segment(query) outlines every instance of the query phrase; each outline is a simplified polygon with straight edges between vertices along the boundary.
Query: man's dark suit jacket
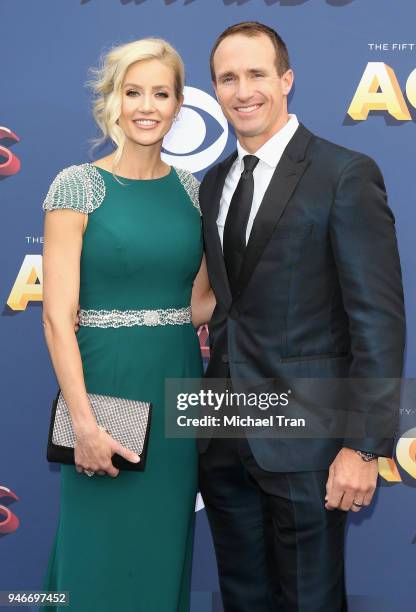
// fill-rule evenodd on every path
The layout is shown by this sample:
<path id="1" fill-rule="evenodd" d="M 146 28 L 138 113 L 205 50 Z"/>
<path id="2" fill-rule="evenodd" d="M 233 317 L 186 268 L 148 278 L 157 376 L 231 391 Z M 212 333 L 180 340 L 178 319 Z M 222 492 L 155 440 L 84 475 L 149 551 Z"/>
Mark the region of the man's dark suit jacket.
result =
<path id="1" fill-rule="evenodd" d="M 200 186 L 200 201 L 203 217 L 205 249 L 209 278 L 218 302 L 209 326 L 211 355 L 206 377 L 225 377 L 229 373 L 232 380 L 245 379 L 341 378 L 354 379 L 372 379 L 374 384 L 358 386 L 360 392 L 351 395 L 346 407 L 363 415 L 363 432 L 360 437 L 305 439 L 249 438 L 250 447 L 258 464 L 268 471 L 296 471 L 326 469 L 342 446 L 373 452 L 383 456 L 391 456 L 393 449 L 391 422 L 396 423 L 399 410 L 396 381 L 392 385 L 382 379 L 398 379 L 402 374 L 405 333 L 405 322 L 401 273 L 393 215 L 388 205 L 383 177 L 373 159 L 316 137 L 301 124 L 288 145 L 275 171 L 255 219 L 245 253 L 237 290 L 232 298 L 216 223 L 225 179 L 236 157 L 236 152 L 209 170 Z M 198 447 L 203 453 L 210 441 L 201 439 Z M 367 432 L 365 422 L 367 415 L 372 424 Z M 386 436 L 380 434 L 386 421 Z"/>

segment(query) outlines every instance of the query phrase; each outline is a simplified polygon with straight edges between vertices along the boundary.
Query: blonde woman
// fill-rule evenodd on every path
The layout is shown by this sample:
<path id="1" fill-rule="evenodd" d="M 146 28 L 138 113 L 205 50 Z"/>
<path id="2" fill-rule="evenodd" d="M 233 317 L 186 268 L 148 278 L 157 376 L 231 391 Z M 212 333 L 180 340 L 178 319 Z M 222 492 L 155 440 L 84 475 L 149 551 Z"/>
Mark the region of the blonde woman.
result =
<path id="1" fill-rule="evenodd" d="M 197 454 L 193 439 L 167 439 L 164 434 L 164 378 L 199 377 L 203 371 L 195 327 L 209 319 L 214 305 L 203 256 L 197 180 L 188 172 L 167 166 L 160 157 L 162 141 L 183 104 L 184 70 L 181 58 L 167 42 L 157 39 L 144 39 L 114 48 L 107 55 L 93 82 L 95 94 L 94 115 L 105 139 L 110 139 L 115 145 L 113 153 L 97 161 L 70 166 L 59 173 L 51 185 L 45 201 L 44 290 L 44 324 L 46 340 L 59 383 L 69 408 L 76 437 L 75 466 L 61 466 L 61 507 L 59 523 L 44 586 L 48 590 L 70 592 L 70 609 L 80 612 L 95 610 L 102 612 L 183 612 L 188 611 L 197 472 Z M 118 471 L 110 460 L 115 452 L 134 462 L 138 457 L 99 428 L 88 403 L 87 392 L 153 402 L 154 407 L 146 467 L 144 472 Z M 80 332 L 74 333 L 78 302 L 80 307 Z"/>

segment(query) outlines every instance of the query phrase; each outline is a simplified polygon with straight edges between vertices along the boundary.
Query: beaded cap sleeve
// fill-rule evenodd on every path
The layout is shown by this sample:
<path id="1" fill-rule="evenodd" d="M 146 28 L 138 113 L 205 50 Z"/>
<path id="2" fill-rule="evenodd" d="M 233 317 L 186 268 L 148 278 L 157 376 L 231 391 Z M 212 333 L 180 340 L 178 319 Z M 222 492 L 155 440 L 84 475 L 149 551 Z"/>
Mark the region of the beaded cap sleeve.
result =
<path id="1" fill-rule="evenodd" d="M 186 192 L 191 199 L 192 203 L 199 212 L 200 215 L 202 215 L 199 203 L 199 189 L 200 183 L 195 177 L 192 173 L 186 170 L 175 167 L 175 170 Z"/>
<path id="2" fill-rule="evenodd" d="M 101 175 L 93 164 L 85 163 L 83 164 L 70 166 L 64 169 L 56 176 L 51 185 L 42 206 L 43 210 L 53 210 L 67 208 L 84 213 L 90 213 L 100 206 L 105 196 L 105 184 Z"/>

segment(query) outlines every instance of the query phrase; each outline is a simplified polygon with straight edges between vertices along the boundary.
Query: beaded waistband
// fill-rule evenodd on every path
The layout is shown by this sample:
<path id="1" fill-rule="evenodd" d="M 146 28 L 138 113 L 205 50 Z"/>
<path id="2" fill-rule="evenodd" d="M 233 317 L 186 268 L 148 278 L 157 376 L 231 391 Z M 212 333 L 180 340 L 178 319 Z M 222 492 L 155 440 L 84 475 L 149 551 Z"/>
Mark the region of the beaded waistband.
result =
<path id="1" fill-rule="evenodd" d="M 189 307 L 178 308 L 146 310 L 107 310 L 81 309 L 79 315 L 79 322 L 80 326 L 107 328 L 111 327 L 115 328 L 122 327 L 142 326 L 179 325 L 191 323 L 191 307 Z"/>

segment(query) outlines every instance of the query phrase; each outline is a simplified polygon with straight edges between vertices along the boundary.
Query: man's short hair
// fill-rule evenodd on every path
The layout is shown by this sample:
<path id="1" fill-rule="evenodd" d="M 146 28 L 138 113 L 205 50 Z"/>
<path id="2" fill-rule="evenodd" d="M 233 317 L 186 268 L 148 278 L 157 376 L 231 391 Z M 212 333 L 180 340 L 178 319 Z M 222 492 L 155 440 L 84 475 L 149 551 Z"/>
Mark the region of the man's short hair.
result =
<path id="1" fill-rule="evenodd" d="M 210 57 L 210 67 L 212 79 L 214 83 L 216 80 L 213 61 L 215 52 L 222 41 L 227 38 L 233 35 L 239 34 L 251 37 L 258 36 L 262 34 L 266 35 L 271 41 L 274 47 L 276 56 L 276 69 L 279 76 L 281 76 L 290 68 L 290 64 L 288 50 L 286 44 L 277 32 L 272 28 L 259 22 L 253 21 L 251 22 L 243 22 L 235 24 L 229 27 L 220 34 L 216 40 L 212 49 Z"/>

